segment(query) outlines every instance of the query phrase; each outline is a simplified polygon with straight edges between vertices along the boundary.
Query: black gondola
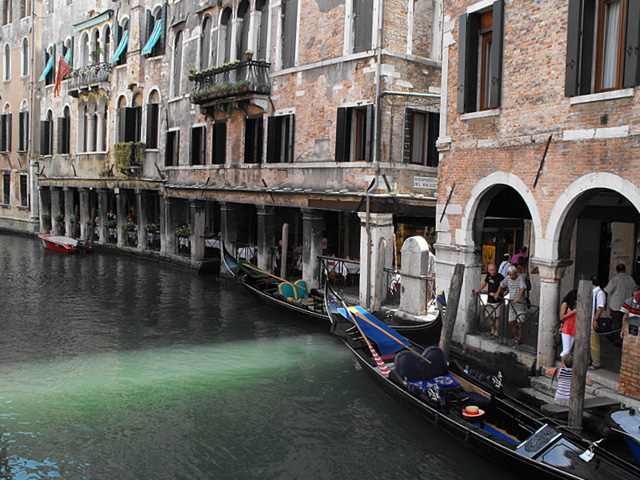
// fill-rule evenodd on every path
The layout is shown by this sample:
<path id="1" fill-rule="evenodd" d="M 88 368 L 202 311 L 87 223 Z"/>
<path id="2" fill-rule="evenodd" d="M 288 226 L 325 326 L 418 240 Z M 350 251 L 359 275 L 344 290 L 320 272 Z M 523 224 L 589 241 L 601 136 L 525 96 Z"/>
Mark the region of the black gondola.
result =
<path id="1" fill-rule="evenodd" d="M 640 479 L 640 469 L 605 450 L 596 443 L 537 419 L 527 407 L 499 393 L 501 388 L 484 379 L 479 379 L 466 373 L 453 362 L 448 366 L 441 349 L 430 346 L 424 351 L 388 327 L 377 325 L 373 319 L 360 315 L 352 307 L 348 308 L 328 284 L 325 288 L 326 308 L 332 323 L 331 331 L 340 336 L 367 374 L 387 393 L 416 410 L 437 428 L 458 439 L 469 449 L 524 478 L 593 479 Z"/>
<path id="2" fill-rule="evenodd" d="M 331 322 L 325 308 L 324 294 L 314 289 L 310 290 L 306 284 L 302 281 L 291 283 L 265 272 L 248 262 L 236 259 L 223 247 L 223 262 L 232 275 L 244 285 L 252 295 L 268 305 L 296 314 L 300 318 L 305 318 L 321 325 L 330 326 Z M 393 316 L 383 319 L 384 323 L 388 324 L 413 341 L 423 344 L 430 344 L 435 342 L 439 339 L 442 322 L 439 311 L 429 321 L 414 321 Z"/>

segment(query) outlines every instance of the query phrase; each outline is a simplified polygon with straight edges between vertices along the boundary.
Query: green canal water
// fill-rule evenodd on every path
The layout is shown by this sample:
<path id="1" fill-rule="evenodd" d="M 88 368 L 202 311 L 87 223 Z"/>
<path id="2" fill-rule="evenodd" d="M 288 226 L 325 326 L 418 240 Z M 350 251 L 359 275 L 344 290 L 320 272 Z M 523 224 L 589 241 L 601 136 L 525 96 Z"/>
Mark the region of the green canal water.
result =
<path id="1" fill-rule="evenodd" d="M 107 252 L 99 252 L 86 256 L 68 256 L 44 251 L 34 238 L 0 234 L 0 270 L 3 274 L 0 313 L 0 479 L 115 479 L 119 480 L 174 479 L 466 479 L 514 478 L 469 452 L 380 391 L 358 367 L 348 351 L 324 329 L 266 309 L 226 277 L 202 276 L 171 266 Z"/>

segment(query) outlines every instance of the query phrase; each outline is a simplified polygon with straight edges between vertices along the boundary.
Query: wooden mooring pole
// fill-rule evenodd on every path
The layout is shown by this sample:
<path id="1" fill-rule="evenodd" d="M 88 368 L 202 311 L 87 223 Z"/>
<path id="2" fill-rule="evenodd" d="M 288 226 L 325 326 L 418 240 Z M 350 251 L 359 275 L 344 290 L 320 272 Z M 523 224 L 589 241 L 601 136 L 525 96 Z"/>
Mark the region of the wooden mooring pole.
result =
<path id="1" fill-rule="evenodd" d="M 582 431 L 583 412 L 586 378 L 590 352 L 591 319 L 592 301 L 592 285 L 590 280 L 581 280 L 579 284 L 577 301 L 576 324 L 576 333 L 574 347 L 571 387 L 568 420 L 568 426 L 578 431 Z"/>
<path id="2" fill-rule="evenodd" d="M 284 223 L 282 227 L 281 253 L 280 275 L 282 278 L 286 278 L 287 268 L 287 254 L 288 250 L 289 228 L 289 223 Z"/>
<path id="3" fill-rule="evenodd" d="M 450 285 L 445 313 L 444 317 L 439 346 L 443 351 L 445 358 L 448 359 L 457 314 L 461 293 L 464 275 L 464 264 L 456 264 L 450 281 Z"/>

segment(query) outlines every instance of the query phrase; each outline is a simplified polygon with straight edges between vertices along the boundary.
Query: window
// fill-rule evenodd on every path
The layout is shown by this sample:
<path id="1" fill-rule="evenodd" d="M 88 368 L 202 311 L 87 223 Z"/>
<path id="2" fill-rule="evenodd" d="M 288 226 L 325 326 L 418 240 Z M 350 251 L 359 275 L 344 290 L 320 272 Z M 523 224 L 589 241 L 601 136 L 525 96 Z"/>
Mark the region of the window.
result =
<path id="1" fill-rule="evenodd" d="M 52 155 L 53 151 L 53 115 L 51 111 L 48 111 L 47 116 L 45 120 L 41 121 L 40 136 L 40 151 L 41 155 Z"/>
<path id="2" fill-rule="evenodd" d="M 127 63 L 128 46 L 129 34 L 128 26 L 128 22 L 125 18 L 121 24 L 116 25 L 116 42 L 117 46 L 113 56 L 109 60 L 117 65 L 123 65 Z"/>
<path id="3" fill-rule="evenodd" d="M 359 107 L 344 107 L 338 108 L 336 139 L 336 149 L 335 158 L 336 162 L 363 161 L 372 161 L 373 129 L 374 120 L 373 116 L 374 110 L 373 105 Z"/>
<path id="4" fill-rule="evenodd" d="M 139 142 L 141 137 L 141 107 L 137 106 L 132 107 L 122 107 L 118 109 L 119 115 L 119 123 L 118 142 Z"/>
<path id="5" fill-rule="evenodd" d="M 145 44 L 141 52 L 148 57 L 153 57 L 163 55 L 165 52 L 166 18 L 166 3 L 160 8 L 158 8 L 154 15 L 150 10 L 147 10 L 147 14 Z"/>
<path id="6" fill-rule="evenodd" d="M 502 70 L 503 56 L 503 44 L 504 0 L 497 0 L 490 9 L 461 15 L 459 25 L 458 91 L 458 100 L 457 109 L 458 113 L 466 113 L 489 109 L 499 108 L 501 104 Z"/>
<path id="7" fill-rule="evenodd" d="M 226 122 L 222 121 L 212 124 L 212 141 L 213 145 L 212 152 L 212 164 L 225 164 L 226 160 L 226 137 L 227 133 Z"/>
<path id="8" fill-rule="evenodd" d="M 640 63 L 639 59 L 640 37 L 640 3 L 636 0 L 570 0 L 569 7 L 567 46 L 567 63 L 565 89 L 565 96 L 583 95 L 640 85 Z"/>
<path id="9" fill-rule="evenodd" d="M 372 49 L 373 15 L 374 8 L 373 4 L 373 0 L 353 0 L 353 52 L 360 52 Z"/>
<path id="10" fill-rule="evenodd" d="M 29 130 L 29 113 L 26 111 L 19 111 L 19 125 L 18 152 L 28 152 Z"/>
<path id="11" fill-rule="evenodd" d="M 294 136 L 294 125 L 295 119 L 294 115 L 283 115 L 281 116 L 273 116 L 269 118 L 267 138 L 267 156 L 266 161 L 269 163 L 291 163 L 293 160 Z"/>
<path id="12" fill-rule="evenodd" d="M 182 73 L 182 32 L 180 31 L 176 33 L 174 45 L 174 56 L 173 60 L 172 83 L 172 94 L 175 98 L 180 95 L 180 88 Z"/>
<path id="13" fill-rule="evenodd" d="M 2 24 L 5 25 L 11 23 L 12 19 L 12 1 L 14 0 L 3 0 L 2 5 Z"/>
<path id="14" fill-rule="evenodd" d="M 29 42 L 26 37 L 22 39 L 21 52 L 21 76 L 27 76 L 29 72 Z"/>
<path id="15" fill-rule="evenodd" d="M 231 54 L 232 20 L 232 12 L 230 8 L 226 7 L 223 11 L 220 18 L 220 24 L 218 33 L 219 37 L 217 59 L 218 66 L 219 65 L 230 61 Z"/>
<path id="16" fill-rule="evenodd" d="M 191 129 L 191 165 L 204 165 L 206 162 L 206 128 L 203 126 L 196 126 Z"/>
<path id="17" fill-rule="evenodd" d="M 281 3 L 282 29 L 282 54 L 281 56 L 282 68 L 289 68 L 295 65 L 296 30 L 297 16 L 297 0 L 282 0 Z"/>
<path id="18" fill-rule="evenodd" d="M 249 4 L 248 0 L 242 0 L 239 5 L 237 11 L 238 30 L 237 35 L 238 40 L 236 43 L 237 47 L 236 54 L 236 59 L 244 60 L 245 54 L 249 47 Z"/>
<path id="19" fill-rule="evenodd" d="M 20 18 L 23 18 L 31 16 L 31 0 L 20 0 Z"/>
<path id="20" fill-rule="evenodd" d="M 8 205 L 11 203 L 10 200 L 11 185 L 10 174 L 8 173 L 3 173 L 3 204 Z"/>
<path id="21" fill-rule="evenodd" d="M 202 29 L 200 37 L 200 70 L 205 69 L 211 66 L 211 20 L 209 16 L 205 16 L 202 25 Z"/>
<path id="22" fill-rule="evenodd" d="M 28 190 L 27 175 L 23 174 L 20 174 L 19 179 L 20 206 L 24 207 L 28 207 Z"/>
<path id="23" fill-rule="evenodd" d="M 245 142 L 244 163 L 253 164 L 258 164 L 262 162 L 263 138 L 263 117 L 255 117 L 245 119 Z"/>
<path id="24" fill-rule="evenodd" d="M 70 126 L 70 112 L 69 107 L 65 107 L 63 114 L 63 117 L 58 118 L 57 143 L 57 153 L 62 154 L 70 154 Z"/>
<path id="25" fill-rule="evenodd" d="M 155 90 L 150 97 L 150 102 L 147 106 L 146 148 L 151 149 L 158 149 L 159 117 L 159 95 Z"/>
<path id="26" fill-rule="evenodd" d="M 7 113 L 0 115 L 0 152 L 11 152 L 11 120 L 12 116 L 11 113 Z"/>
<path id="27" fill-rule="evenodd" d="M 64 57 L 65 61 L 69 66 L 73 66 L 74 43 L 74 39 L 75 38 L 71 37 L 66 39 L 62 45 L 62 56 Z"/>
<path id="28" fill-rule="evenodd" d="M 179 130 L 173 130 L 167 132 L 167 137 L 165 155 L 165 166 L 179 166 Z"/>
<path id="29" fill-rule="evenodd" d="M 103 55 L 102 57 L 104 62 L 109 62 L 110 58 L 111 50 L 111 30 L 109 26 L 110 25 L 106 25 L 104 29 L 104 33 L 103 38 L 104 38 L 103 45 Z"/>
<path id="30" fill-rule="evenodd" d="M 438 165 L 438 154 L 436 148 L 436 142 L 439 132 L 439 114 L 431 112 L 423 112 L 409 109 L 406 111 L 405 124 L 404 155 L 404 162 L 409 163 L 435 167 Z"/>
<path id="31" fill-rule="evenodd" d="M 45 67 L 38 81 L 44 81 L 45 85 L 52 85 L 55 81 L 55 66 L 54 62 L 55 56 L 55 45 L 51 45 L 49 48 L 44 51 L 44 63 Z"/>
<path id="32" fill-rule="evenodd" d="M 257 41 L 257 45 L 255 51 L 257 59 L 267 59 L 268 53 L 267 43 L 268 25 L 269 16 L 268 15 L 269 9 L 268 0 L 256 0 L 256 14 L 255 14 L 257 33 L 256 37 Z"/>
<path id="33" fill-rule="evenodd" d="M 10 48 L 9 44 L 5 44 L 4 50 L 3 67 L 3 80 L 6 81 L 10 80 L 11 76 L 11 61 Z"/>

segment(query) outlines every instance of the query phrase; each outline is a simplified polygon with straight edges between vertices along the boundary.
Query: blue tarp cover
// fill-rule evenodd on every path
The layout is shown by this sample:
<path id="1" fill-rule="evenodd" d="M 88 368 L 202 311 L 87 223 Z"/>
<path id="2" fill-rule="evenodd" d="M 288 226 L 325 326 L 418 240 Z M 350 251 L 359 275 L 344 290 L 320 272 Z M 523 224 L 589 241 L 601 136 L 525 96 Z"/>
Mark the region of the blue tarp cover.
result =
<path id="1" fill-rule="evenodd" d="M 349 307 L 349 311 L 366 337 L 373 341 L 378 345 L 381 355 L 388 355 L 410 346 L 410 342 L 401 335 L 379 320 L 370 313 L 360 306 Z M 347 315 L 344 309 L 340 308 L 339 313 L 352 322 L 354 319 Z"/>

